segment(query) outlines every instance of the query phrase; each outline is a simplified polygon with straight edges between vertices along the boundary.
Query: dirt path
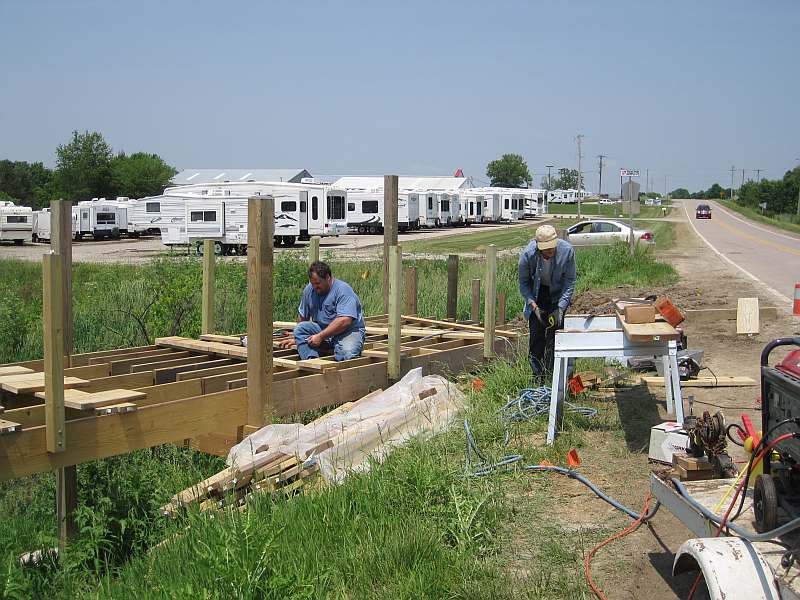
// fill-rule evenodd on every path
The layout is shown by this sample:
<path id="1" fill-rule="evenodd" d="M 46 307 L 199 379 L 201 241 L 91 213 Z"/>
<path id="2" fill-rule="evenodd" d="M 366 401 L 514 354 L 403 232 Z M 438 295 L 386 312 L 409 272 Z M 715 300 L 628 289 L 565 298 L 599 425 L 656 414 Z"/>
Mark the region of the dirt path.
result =
<path id="1" fill-rule="evenodd" d="M 669 419 L 665 409 L 664 391 L 650 392 L 642 385 L 619 394 L 603 410 L 603 420 L 615 425 L 581 433 L 586 445 L 580 449 L 584 472 L 605 491 L 638 511 L 648 488 L 652 466 L 646 457 L 650 426 Z M 593 574 L 610 598 L 686 598 L 694 578 L 690 574 L 674 579 L 671 574 L 674 551 L 693 534 L 666 510 L 660 510 L 650 528 L 643 527 L 628 537 L 613 542 L 600 551 L 593 563 Z M 739 272 L 708 249 L 685 222 L 677 225 L 676 245 L 662 256 L 681 273 L 680 284 L 656 291 L 666 293 L 683 308 L 735 308 L 738 297 L 759 297 L 762 306 L 775 306 L 775 297 Z M 572 582 L 583 577 L 582 559 L 595 543 L 581 532 L 610 534 L 631 523 L 575 481 L 560 478 L 549 486 L 550 492 L 557 500 L 542 518 L 555 525 L 569 541 L 565 544 L 574 551 L 572 561 L 563 565 L 568 574 L 563 594 L 553 593 L 554 597 L 571 597 Z M 751 337 L 737 336 L 735 321 L 687 322 L 685 327 L 690 347 L 705 349 L 704 363 L 717 375 L 749 376 L 758 380 L 760 351 L 769 340 L 797 332 L 799 323 L 791 317 L 788 305 L 779 309 L 779 319 L 761 323 L 761 333 Z M 694 396 L 694 413 L 722 410 L 730 421 L 739 420 L 742 413 L 747 412 L 755 423 L 760 423 L 760 413 L 756 410 L 759 387 L 741 388 L 686 388 L 683 394 Z M 536 556 L 542 539 L 536 536 L 536 526 L 528 522 L 508 529 L 518 556 Z M 610 292 L 606 291 L 584 294 L 576 303 L 578 310 L 608 302 Z M 515 560 L 509 558 L 512 572 L 530 574 Z M 620 296 L 648 290 L 620 290 Z"/>

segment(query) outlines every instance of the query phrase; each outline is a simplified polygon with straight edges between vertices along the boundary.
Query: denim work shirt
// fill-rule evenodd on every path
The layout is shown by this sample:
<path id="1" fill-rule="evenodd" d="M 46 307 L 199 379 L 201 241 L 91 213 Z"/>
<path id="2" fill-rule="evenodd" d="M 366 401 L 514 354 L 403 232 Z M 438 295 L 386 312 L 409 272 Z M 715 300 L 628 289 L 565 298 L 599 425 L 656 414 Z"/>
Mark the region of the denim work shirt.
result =
<path id="1" fill-rule="evenodd" d="M 310 283 L 305 286 L 298 311 L 301 318 L 315 322 L 324 330 L 335 318 L 344 316 L 352 318 L 352 322 L 348 329 L 338 334 L 339 338 L 356 330 L 365 331 L 362 307 L 360 300 L 350 285 L 343 281 L 334 278 L 330 290 L 323 296 L 317 294 L 313 289 Z"/>
<path id="2" fill-rule="evenodd" d="M 551 303 L 556 304 L 565 312 L 571 303 L 576 281 L 576 274 L 575 251 L 570 243 L 562 239 L 558 239 L 552 266 L 550 292 Z M 521 254 L 518 267 L 520 292 L 525 301 L 524 314 L 526 321 L 530 318 L 532 312 L 529 304 L 530 300 L 536 301 L 541 284 L 541 274 L 543 266 L 543 255 L 537 248 L 537 242 L 533 239 Z"/>

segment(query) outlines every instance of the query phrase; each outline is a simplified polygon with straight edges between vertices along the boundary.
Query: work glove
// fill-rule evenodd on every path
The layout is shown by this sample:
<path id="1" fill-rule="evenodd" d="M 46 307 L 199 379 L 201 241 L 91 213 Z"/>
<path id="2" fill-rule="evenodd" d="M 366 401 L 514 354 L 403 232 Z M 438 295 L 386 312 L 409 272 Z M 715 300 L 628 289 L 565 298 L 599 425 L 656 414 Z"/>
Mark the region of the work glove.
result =
<path id="1" fill-rule="evenodd" d="M 552 311 L 547 317 L 547 326 L 551 328 L 560 328 L 562 324 L 563 316 L 563 310 L 559 307 Z"/>

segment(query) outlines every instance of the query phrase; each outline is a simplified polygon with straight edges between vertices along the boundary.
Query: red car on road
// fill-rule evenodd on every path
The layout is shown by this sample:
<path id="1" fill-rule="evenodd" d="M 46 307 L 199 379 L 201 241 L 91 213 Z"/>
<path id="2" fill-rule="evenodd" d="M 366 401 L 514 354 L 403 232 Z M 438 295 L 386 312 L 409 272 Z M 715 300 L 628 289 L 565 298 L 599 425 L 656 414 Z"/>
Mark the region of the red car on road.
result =
<path id="1" fill-rule="evenodd" d="M 711 219 L 711 209 L 709 205 L 705 204 L 699 204 L 696 209 L 696 219 L 706 218 L 707 219 Z"/>

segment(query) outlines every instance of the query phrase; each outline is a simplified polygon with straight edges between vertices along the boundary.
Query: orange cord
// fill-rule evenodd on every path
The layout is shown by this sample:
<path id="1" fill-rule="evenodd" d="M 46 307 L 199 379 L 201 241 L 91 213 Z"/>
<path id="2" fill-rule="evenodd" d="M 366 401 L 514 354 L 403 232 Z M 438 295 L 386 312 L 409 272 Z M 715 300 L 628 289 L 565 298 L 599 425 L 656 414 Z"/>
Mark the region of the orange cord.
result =
<path id="1" fill-rule="evenodd" d="M 652 494 L 648 492 L 644 500 L 644 505 L 639 518 L 635 520 L 632 524 L 621 531 L 607 538 L 590 550 L 585 559 L 584 563 L 586 576 L 591 589 L 600 600 L 607 600 L 606 595 L 599 588 L 594 581 L 591 575 L 590 569 L 590 565 L 592 558 L 597 551 L 612 541 L 623 537 L 633 532 L 643 523 L 643 519 L 649 510 L 649 505 Z"/>

